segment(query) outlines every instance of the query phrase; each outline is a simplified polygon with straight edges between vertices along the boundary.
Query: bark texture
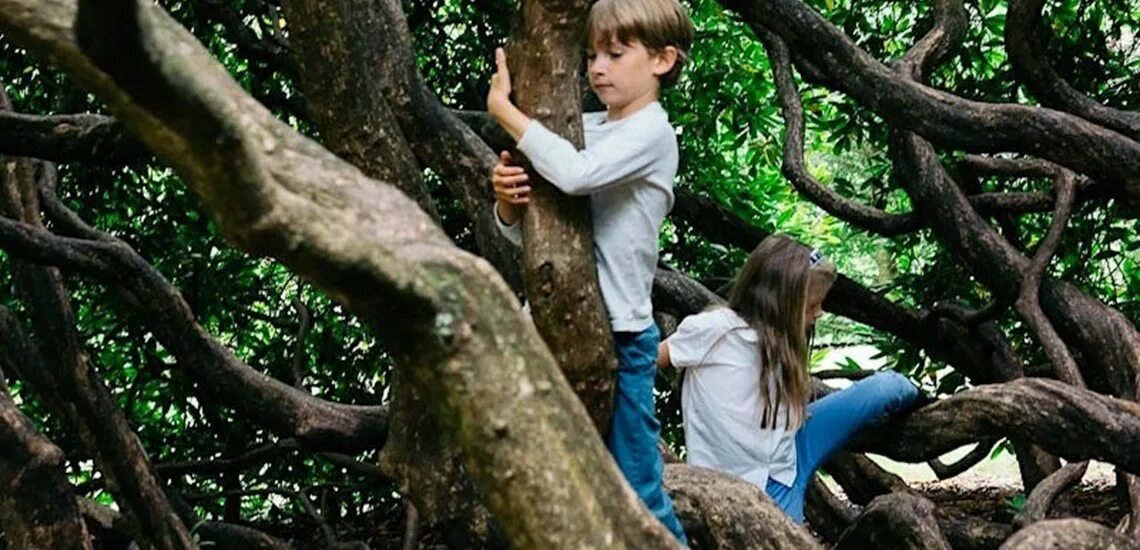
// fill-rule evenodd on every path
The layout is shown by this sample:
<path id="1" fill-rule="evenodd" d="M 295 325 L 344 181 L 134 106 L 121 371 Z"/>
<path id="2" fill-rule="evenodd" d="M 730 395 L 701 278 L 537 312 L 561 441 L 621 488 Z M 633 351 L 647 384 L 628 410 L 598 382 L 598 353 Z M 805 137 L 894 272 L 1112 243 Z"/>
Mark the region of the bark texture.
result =
<path id="1" fill-rule="evenodd" d="M 599 433 L 606 434 L 609 429 L 616 365 L 608 316 L 598 285 L 589 197 L 565 196 L 530 168 L 532 198 L 523 215 L 523 259 L 525 287 L 535 325 L 554 354 L 573 388 L 590 412 Z M 579 77 L 585 22 L 589 3 L 585 0 L 524 0 L 520 5 L 507 51 L 518 107 L 552 131 L 564 137 L 579 148 L 583 147 Z"/>

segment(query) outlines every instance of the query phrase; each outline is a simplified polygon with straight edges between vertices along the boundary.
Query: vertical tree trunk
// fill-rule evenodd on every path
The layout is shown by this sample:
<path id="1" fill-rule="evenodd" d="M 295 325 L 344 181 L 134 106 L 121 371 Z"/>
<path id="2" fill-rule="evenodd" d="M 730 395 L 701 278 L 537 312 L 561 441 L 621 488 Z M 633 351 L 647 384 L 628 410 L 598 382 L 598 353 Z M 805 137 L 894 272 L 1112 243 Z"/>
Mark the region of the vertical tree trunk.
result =
<path id="1" fill-rule="evenodd" d="M 380 27 L 373 0 L 287 0 L 283 4 L 290 31 L 290 38 L 306 103 L 327 147 L 334 153 L 359 168 L 369 177 L 394 183 L 438 223 L 439 217 L 410 148 L 381 89 L 379 73 L 381 48 L 373 33 Z"/>
<path id="2" fill-rule="evenodd" d="M 603 435 L 609 430 L 616 362 L 608 317 L 598 285 L 589 198 L 565 196 L 531 169 L 532 201 L 524 213 L 524 285 L 536 327 Z M 583 47 L 584 25 L 589 4 L 588 0 L 523 0 L 516 19 L 508 54 L 518 108 L 579 147 L 583 146 L 579 76 Z"/>

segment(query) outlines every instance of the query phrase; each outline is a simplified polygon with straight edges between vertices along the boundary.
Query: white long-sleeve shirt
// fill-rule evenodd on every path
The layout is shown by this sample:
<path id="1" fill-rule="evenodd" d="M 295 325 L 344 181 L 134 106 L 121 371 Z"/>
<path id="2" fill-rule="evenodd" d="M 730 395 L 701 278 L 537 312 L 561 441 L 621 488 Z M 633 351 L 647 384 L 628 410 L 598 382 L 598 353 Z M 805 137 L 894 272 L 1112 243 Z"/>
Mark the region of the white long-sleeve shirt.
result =
<path id="1" fill-rule="evenodd" d="M 686 317 L 666 342 L 671 362 L 675 367 L 684 369 L 684 383 L 682 389 L 682 415 L 689 463 L 724 471 L 743 478 L 764 490 L 770 477 L 788 487 L 793 485 L 797 475 L 795 430 L 787 430 L 788 408 L 782 404 L 777 411 L 777 428 L 760 428 L 763 406 L 775 399 L 775 384 L 770 380 L 766 392 L 761 392 L 759 355 L 756 331 L 730 308 L 721 307 Z"/>
<path id="2" fill-rule="evenodd" d="M 679 157 L 675 133 L 660 103 L 654 102 L 619 121 L 607 121 L 605 112 L 583 114 L 585 149 L 581 150 L 535 121 L 531 123 L 517 145 L 540 174 L 563 192 L 572 195 L 590 195 L 593 215 L 593 235 L 600 289 L 608 311 L 613 331 L 639 332 L 652 324 L 651 289 L 659 252 L 658 235 L 665 217 L 672 208 L 674 198 L 672 188 Z M 506 225 L 495 215 L 500 231 L 510 240 L 521 247 L 522 238 L 521 224 Z"/>

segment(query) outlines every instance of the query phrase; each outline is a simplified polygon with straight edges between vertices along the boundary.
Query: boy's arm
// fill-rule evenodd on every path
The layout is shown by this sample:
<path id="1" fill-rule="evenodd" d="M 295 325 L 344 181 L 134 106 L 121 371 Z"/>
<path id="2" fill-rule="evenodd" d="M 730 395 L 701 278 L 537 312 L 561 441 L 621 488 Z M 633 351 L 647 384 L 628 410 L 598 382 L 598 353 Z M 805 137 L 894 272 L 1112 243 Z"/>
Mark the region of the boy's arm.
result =
<path id="1" fill-rule="evenodd" d="M 533 122 L 527 129 L 517 146 L 529 159 L 537 172 L 566 194 L 574 195 L 588 195 L 603 189 L 649 175 L 670 151 L 671 144 L 664 141 L 663 136 L 673 140 L 672 132 L 667 127 L 626 125 L 600 141 L 580 151 L 570 142 L 547 129 L 541 123 Z"/>
<path id="2" fill-rule="evenodd" d="M 647 175 L 673 145 L 662 141 L 662 134 L 673 140 L 672 128 L 648 128 L 626 125 L 618 132 L 588 149 L 579 151 L 573 144 L 537 123 L 520 111 L 509 99 L 512 88 L 505 52 L 499 47 L 496 51 L 496 69 L 487 98 L 488 112 L 517 143 L 518 149 L 525 153 L 539 173 L 563 192 L 572 195 L 587 195 L 602 189 Z"/>

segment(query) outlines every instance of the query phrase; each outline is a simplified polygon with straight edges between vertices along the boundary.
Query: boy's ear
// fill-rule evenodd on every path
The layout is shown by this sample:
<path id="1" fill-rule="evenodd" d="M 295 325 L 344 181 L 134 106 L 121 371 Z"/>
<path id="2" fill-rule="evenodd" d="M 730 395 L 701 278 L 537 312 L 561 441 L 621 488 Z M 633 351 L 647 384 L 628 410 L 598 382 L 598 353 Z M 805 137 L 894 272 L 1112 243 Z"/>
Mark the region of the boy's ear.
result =
<path id="1" fill-rule="evenodd" d="M 678 51 L 676 47 L 672 46 L 667 46 L 658 51 L 654 57 L 655 62 L 653 74 L 658 77 L 662 76 L 672 70 L 678 59 Z"/>

